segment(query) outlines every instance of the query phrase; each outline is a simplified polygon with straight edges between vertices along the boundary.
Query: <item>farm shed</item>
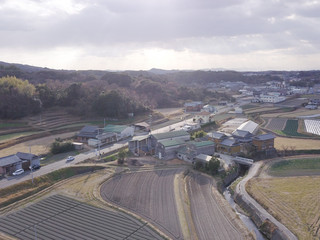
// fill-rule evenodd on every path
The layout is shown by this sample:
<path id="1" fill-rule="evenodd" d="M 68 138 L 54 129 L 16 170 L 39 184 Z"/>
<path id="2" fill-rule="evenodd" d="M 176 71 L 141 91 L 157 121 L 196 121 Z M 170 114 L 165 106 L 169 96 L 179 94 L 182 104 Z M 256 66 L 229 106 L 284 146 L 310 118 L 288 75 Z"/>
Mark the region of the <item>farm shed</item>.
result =
<path id="1" fill-rule="evenodd" d="M 191 141 L 187 142 L 178 148 L 176 152 L 177 152 L 177 158 L 188 162 L 192 162 L 197 155 L 200 154 L 206 154 L 210 155 L 214 154 L 215 149 L 214 148 L 215 145 L 214 142 L 210 141 Z"/>
<path id="2" fill-rule="evenodd" d="M 40 165 L 40 157 L 39 157 L 36 155 L 29 153 L 27 153 L 17 152 L 16 156 L 20 159 L 21 159 L 22 163 L 22 168 L 25 170 L 29 169 L 30 166 L 36 166 Z"/>
<path id="3" fill-rule="evenodd" d="M 153 134 L 150 136 L 151 140 L 151 147 L 155 149 L 158 142 L 158 141 L 165 140 L 181 140 L 186 141 L 190 140 L 190 134 L 187 132 L 183 130 L 177 130 L 179 131 L 174 131 L 162 133 Z"/>
<path id="4" fill-rule="evenodd" d="M 200 154 L 196 156 L 193 162 L 194 165 L 195 162 L 199 162 L 198 161 L 202 163 L 203 164 L 205 164 L 209 162 L 212 158 L 212 156 L 204 154 Z"/>
<path id="5" fill-rule="evenodd" d="M 151 148 L 150 135 L 145 135 L 141 136 L 136 136 L 131 139 L 133 140 L 130 140 L 128 144 L 129 144 L 129 151 L 140 156 L 140 154 L 145 154 L 150 152 Z"/>
<path id="6" fill-rule="evenodd" d="M 237 129 L 238 130 L 247 131 L 254 135 L 255 134 L 256 134 L 259 129 L 259 124 L 256 123 L 250 120 L 248 121 L 247 121 L 241 124 Z"/>
<path id="7" fill-rule="evenodd" d="M 176 139 L 172 140 L 162 140 L 158 142 L 155 151 L 155 155 L 160 159 L 165 160 L 169 160 L 175 158 L 176 154 L 176 151 L 180 146 L 185 144 L 185 141 L 184 141 L 180 139 Z"/>
<path id="8" fill-rule="evenodd" d="M 132 137 L 134 134 L 134 127 L 129 126 L 125 125 L 113 125 L 109 124 L 103 129 L 105 133 L 115 133 L 116 135 L 117 140 L 123 139 L 128 137 Z"/>
<path id="9" fill-rule="evenodd" d="M 117 141 L 117 134 L 115 133 L 104 132 L 101 134 L 97 135 L 96 139 L 101 141 L 101 144 L 105 144 L 112 143 Z"/>
<path id="10" fill-rule="evenodd" d="M 83 143 L 73 142 L 72 143 L 76 150 L 82 150 L 83 148 Z"/>
<path id="11" fill-rule="evenodd" d="M 148 123 L 144 122 L 140 122 L 135 124 L 134 123 L 135 130 L 137 131 L 141 130 L 139 131 L 149 131 L 150 129 L 150 125 Z"/>
<path id="12" fill-rule="evenodd" d="M 0 158 L 0 173 L 1 175 L 10 174 L 16 170 L 22 168 L 22 162 L 20 158 L 15 155 L 11 155 L 9 156 L 8 156 Z"/>

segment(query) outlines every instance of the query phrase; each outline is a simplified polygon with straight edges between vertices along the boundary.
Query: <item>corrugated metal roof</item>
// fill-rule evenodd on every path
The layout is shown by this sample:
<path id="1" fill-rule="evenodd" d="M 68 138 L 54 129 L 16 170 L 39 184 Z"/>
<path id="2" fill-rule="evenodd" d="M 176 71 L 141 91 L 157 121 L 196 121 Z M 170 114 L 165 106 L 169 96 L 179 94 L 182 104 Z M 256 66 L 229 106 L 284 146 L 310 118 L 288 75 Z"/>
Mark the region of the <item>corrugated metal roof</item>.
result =
<path id="1" fill-rule="evenodd" d="M 173 138 L 176 137 L 189 136 L 191 135 L 187 132 L 183 130 L 177 130 L 179 131 L 174 131 L 162 133 L 152 134 L 154 138 L 156 138 L 158 140 Z"/>
<path id="2" fill-rule="evenodd" d="M 242 123 L 237 129 L 237 130 L 241 130 L 251 132 L 249 133 L 253 134 L 259 125 L 259 124 L 256 123 L 250 120 L 249 121 Z"/>
<path id="3" fill-rule="evenodd" d="M 17 154 L 17 158 L 18 157 L 23 160 L 30 160 L 38 158 L 38 156 L 30 153 L 17 152 L 16 156 Z"/>
<path id="4" fill-rule="evenodd" d="M 132 138 L 133 139 L 129 141 L 141 141 L 146 139 L 149 138 L 149 135 L 144 135 L 140 136 L 135 136 Z"/>
<path id="5" fill-rule="evenodd" d="M 106 132 L 111 132 L 120 133 L 128 127 L 127 125 L 112 125 L 110 124 L 108 125 L 104 128 L 105 133 Z"/>
<path id="6" fill-rule="evenodd" d="M 207 162 L 209 162 L 212 158 L 213 157 L 205 154 L 200 154 L 195 157 L 195 158 L 202 161 Z"/>
<path id="7" fill-rule="evenodd" d="M 185 144 L 185 141 L 181 140 L 162 140 L 158 142 L 161 143 L 164 147 L 168 147 L 179 146 Z"/>

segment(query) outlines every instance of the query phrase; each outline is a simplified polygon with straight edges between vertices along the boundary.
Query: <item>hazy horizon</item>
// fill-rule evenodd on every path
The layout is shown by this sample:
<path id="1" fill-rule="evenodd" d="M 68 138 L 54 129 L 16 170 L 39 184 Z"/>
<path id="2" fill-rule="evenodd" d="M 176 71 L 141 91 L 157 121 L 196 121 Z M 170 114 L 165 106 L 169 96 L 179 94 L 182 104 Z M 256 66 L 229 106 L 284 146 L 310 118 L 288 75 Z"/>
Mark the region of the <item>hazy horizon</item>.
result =
<path id="1" fill-rule="evenodd" d="M 0 41 L 1 61 L 56 69 L 75 70 L 106 70 L 111 71 L 160 69 L 169 70 L 175 69 L 180 70 L 225 69 L 239 71 L 260 71 L 277 70 L 284 71 L 315 70 L 320 69 L 320 30 L 320 2 L 303 0 L 286 1 L 282 0 L 265 1 L 235 0 L 228 1 L 216 0 L 166 0 L 162 1 L 148 0 L 139 0 L 132 2 L 121 0 L 77 0 L 44 0 L 40 2 L 36 0 L 0 0 Z"/>

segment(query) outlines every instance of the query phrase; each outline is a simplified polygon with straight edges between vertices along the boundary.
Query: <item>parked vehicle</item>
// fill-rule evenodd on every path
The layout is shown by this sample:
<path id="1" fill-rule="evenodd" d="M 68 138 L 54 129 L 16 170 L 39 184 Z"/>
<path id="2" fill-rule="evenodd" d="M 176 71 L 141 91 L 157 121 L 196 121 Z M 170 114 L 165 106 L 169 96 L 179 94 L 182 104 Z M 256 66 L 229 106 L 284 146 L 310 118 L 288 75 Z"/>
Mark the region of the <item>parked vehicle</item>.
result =
<path id="1" fill-rule="evenodd" d="M 14 176 L 19 175 L 25 172 L 24 171 L 23 169 L 19 169 L 14 172 L 13 173 Z"/>
<path id="2" fill-rule="evenodd" d="M 66 162 L 69 162 L 74 160 L 75 158 L 73 156 L 69 156 L 66 160 Z"/>
<path id="3" fill-rule="evenodd" d="M 32 170 L 35 170 L 40 169 L 41 166 L 39 165 L 34 165 L 29 167 L 31 171 Z"/>

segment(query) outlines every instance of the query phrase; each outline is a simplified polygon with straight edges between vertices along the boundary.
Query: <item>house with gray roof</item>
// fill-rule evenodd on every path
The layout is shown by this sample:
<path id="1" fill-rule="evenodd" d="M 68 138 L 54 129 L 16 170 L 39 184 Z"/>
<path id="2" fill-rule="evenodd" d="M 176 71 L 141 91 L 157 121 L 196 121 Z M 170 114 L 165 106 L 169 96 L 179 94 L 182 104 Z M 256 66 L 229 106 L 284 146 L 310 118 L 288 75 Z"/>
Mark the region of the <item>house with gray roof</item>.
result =
<path id="1" fill-rule="evenodd" d="M 0 175 L 10 174 L 16 170 L 22 168 L 22 160 L 16 155 L 10 155 L 8 156 L 7 156 L 0 158 Z"/>
<path id="2" fill-rule="evenodd" d="M 22 161 L 22 168 L 24 169 L 28 169 L 30 167 L 35 166 L 39 166 L 40 164 L 40 157 L 34 154 L 29 153 L 17 152 L 16 156 Z"/>
<path id="3" fill-rule="evenodd" d="M 177 149 L 177 158 L 191 163 L 198 154 L 202 154 L 213 155 L 215 151 L 215 145 L 213 141 L 191 141 L 187 142 L 183 145 Z"/>

